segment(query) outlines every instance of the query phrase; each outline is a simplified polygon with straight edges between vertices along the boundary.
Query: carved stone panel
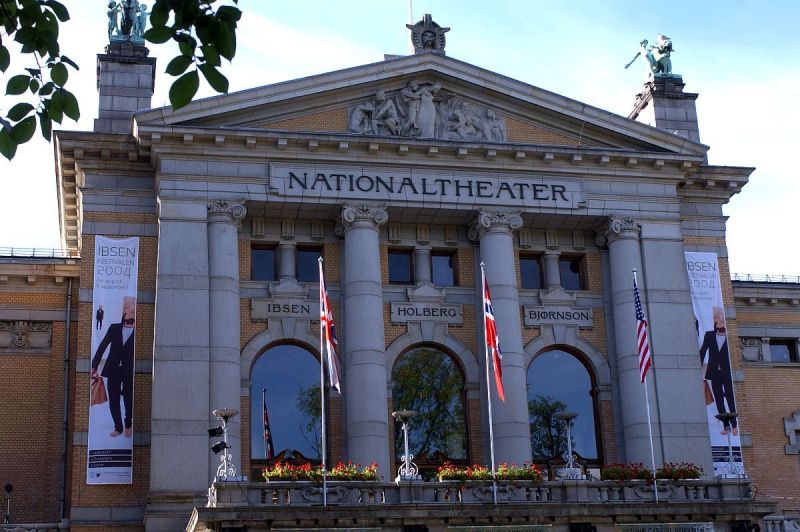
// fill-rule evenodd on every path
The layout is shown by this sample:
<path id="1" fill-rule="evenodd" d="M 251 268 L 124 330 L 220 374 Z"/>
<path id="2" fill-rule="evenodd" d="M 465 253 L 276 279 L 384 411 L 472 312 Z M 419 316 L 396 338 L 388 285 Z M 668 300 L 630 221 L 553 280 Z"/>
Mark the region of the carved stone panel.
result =
<path id="1" fill-rule="evenodd" d="M 503 142 L 507 140 L 505 120 L 491 109 L 467 101 L 446 90 L 438 82 L 424 83 L 417 80 L 410 80 L 405 88 L 389 92 L 379 89 L 372 100 L 357 104 L 348 109 L 348 128 L 351 133 L 372 135 L 494 142 Z"/>
<path id="2" fill-rule="evenodd" d="M 49 353 L 51 349 L 52 337 L 52 322 L 20 321 L 0 321 L 0 353 L 8 352 L 9 353 L 25 352 L 40 353 Z"/>

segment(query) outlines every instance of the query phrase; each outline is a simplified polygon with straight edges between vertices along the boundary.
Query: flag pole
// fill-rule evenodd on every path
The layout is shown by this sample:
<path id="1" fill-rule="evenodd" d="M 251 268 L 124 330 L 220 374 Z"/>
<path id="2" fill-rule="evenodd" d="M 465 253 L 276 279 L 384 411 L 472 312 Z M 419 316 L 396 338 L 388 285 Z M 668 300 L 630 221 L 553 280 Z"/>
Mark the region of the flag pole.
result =
<path id="1" fill-rule="evenodd" d="M 656 467 L 654 455 L 654 448 L 652 430 L 649 396 L 646 373 L 643 382 L 645 393 L 648 430 L 651 459 L 651 463 L 653 471 L 653 481 L 655 502 L 659 502 L 656 474 Z M 637 278 L 637 272 L 636 268 L 633 268 L 634 286 L 638 285 Z M 651 361 L 652 359 L 652 353 L 651 355 Z"/>
<path id="2" fill-rule="evenodd" d="M 323 481 L 322 493 L 323 499 L 323 506 L 327 507 L 327 480 L 326 457 L 326 439 L 325 406 L 325 387 L 324 364 L 323 324 L 320 318 L 319 334 L 320 346 L 320 382 L 321 404 L 321 454 Z M 323 257 L 318 257 L 319 273 L 320 316 L 321 318 L 324 302 L 324 296 L 322 288 L 323 284 Z"/>
<path id="3" fill-rule="evenodd" d="M 264 460 L 268 459 L 268 455 L 267 436 L 264 425 L 262 428 L 262 433 L 264 444 Z M 262 388 L 262 418 L 264 418 L 264 409 L 266 408 L 265 389 L 266 388 Z M 262 419 L 262 426 L 266 421 L 266 419 Z"/>
<path id="4" fill-rule="evenodd" d="M 484 340 L 485 362 L 486 378 L 489 428 L 490 444 L 490 453 L 491 467 L 493 503 L 497 505 L 497 489 L 496 482 L 493 428 L 492 400 L 491 395 L 491 385 L 489 369 L 489 359 L 488 344 L 485 337 Z M 487 286 L 485 276 L 485 264 L 482 260 L 480 264 L 481 270 L 481 287 L 484 329 L 484 336 L 486 336 L 486 297 L 485 290 Z"/>

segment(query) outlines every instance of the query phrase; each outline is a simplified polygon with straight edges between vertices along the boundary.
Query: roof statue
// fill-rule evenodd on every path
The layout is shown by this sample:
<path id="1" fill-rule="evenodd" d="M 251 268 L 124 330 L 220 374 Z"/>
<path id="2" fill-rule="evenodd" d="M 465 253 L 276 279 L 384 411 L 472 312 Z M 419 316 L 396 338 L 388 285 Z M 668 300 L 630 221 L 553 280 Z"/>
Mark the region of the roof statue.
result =
<path id="1" fill-rule="evenodd" d="M 654 76 L 665 76 L 670 77 L 675 76 L 672 72 L 672 68 L 670 56 L 673 51 L 672 42 L 670 38 L 660 33 L 657 36 L 657 41 L 655 45 L 649 46 L 648 39 L 642 39 L 639 44 L 640 50 L 629 63 L 625 65 L 626 70 L 641 54 L 647 59 L 650 73 Z"/>
<path id="2" fill-rule="evenodd" d="M 136 0 L 121 0 L 119 1 L 109 1 L 107 5 L 108 27 L 108 31 L 109 41 L 114 41 L 129 40 L 137 42 L 144 42 L 143 35 L 145 31 L 149 13 L 147 9 L 147 5 Z"/>
<path id="3" fill-rule="evenodd" d="M 416 54 L 424 53 L 428 52 L 437 54 L 444 55 L 445 43 L 445 34 L 451 28 L 443 28 L 433 21 L 430 14 L 425 14 L 422 20 L 413 25 L 407 23 L 406 27 L 411 30 L 411 38 Z"/>

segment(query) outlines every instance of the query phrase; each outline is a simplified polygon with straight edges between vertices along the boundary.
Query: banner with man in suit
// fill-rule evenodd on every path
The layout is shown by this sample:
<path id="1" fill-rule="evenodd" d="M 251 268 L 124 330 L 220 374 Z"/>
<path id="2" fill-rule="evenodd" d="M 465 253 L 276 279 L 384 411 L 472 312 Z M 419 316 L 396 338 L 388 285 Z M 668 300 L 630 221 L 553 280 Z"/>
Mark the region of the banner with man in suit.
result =
<path id="1" fill-rule="evenodd" d="M 93 311 L 90 315 L 96 318 L 92 328 L 87 473 L 87 484 L 132 484 L 134 367 L 139 238 L 113 239 L 96 235 L 95 242 L 93 298 Z"/>
<path id="2" fill-rule="evenodd" d="M 734 392 L 725 313 L 720 284 L 718 260 L 716 253 L 694 252 L 684 252 L 692 299 L 701 364 L 709 432 L 711 442 L 715 476 L 733 477 L 744 474 L 742 458 L 739 425 L 737 417 L 731 414 L 737 412 Z M 734 462 L 730 462 L 729 441 L 731 446 Z"/>

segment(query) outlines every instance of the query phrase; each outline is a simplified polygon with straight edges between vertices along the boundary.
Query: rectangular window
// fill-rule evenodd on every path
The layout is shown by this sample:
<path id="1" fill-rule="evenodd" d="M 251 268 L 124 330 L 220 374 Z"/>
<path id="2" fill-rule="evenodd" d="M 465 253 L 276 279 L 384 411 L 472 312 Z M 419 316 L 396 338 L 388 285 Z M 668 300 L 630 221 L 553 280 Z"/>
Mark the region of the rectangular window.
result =
<path id="1" fill-rule="evenodd" d="M 413 284 L 414 281 L 413 276 L 412 250 L 397 250 L 393 249 L 388 251 L 388 258 L 389 280 L 390 284 Z"/>
<path id="2" fill-rule="evenodd" d="M 561 258 L 559 261 L 559 266 L 561 285 L 565 290 L 584 290 L 584 287 L 582 271 L 582 259 L 578 257 L 579 258 Z"/>
<path id="3" fill-rule="evenodd" d="M 542 277 L 540 257 L 536 256 L 527 256 L 521 255 L 519 259 L 520 267 L 521 289 L 542 289 Z"/>
<path id="4" fill-rule="evenodd" d="M 456 253 L 452 252 L 437 252 L 435 251 L 431 253 L 431 265 L 432 281 L 435 286 L 443 286 L 441 287 L 455 286 L 456 273 L 455 266 Z"/>
<path id="5" fill-rule="evenodd" d="M 253 246 L 251 250 L 251 280 L 264 281 L 272 281 L 276 280 L 276 250 L 274 247 L 260 246 Z"/>
<path id="6" fill-rule="evenodd" d="M 783 363 L 798 362 L 798 355 L 795 341 L 791 339 L 770 339 L 770 358 L 772 362 Z"/>
<path id="7" fill-rule="evenodd" d="M 297 278 L 298 282 L 306 282 L 319 283 L 319 268 L 318 259 L 322 256 L 320 248 L 298 248 L 297 253 Z"/>

